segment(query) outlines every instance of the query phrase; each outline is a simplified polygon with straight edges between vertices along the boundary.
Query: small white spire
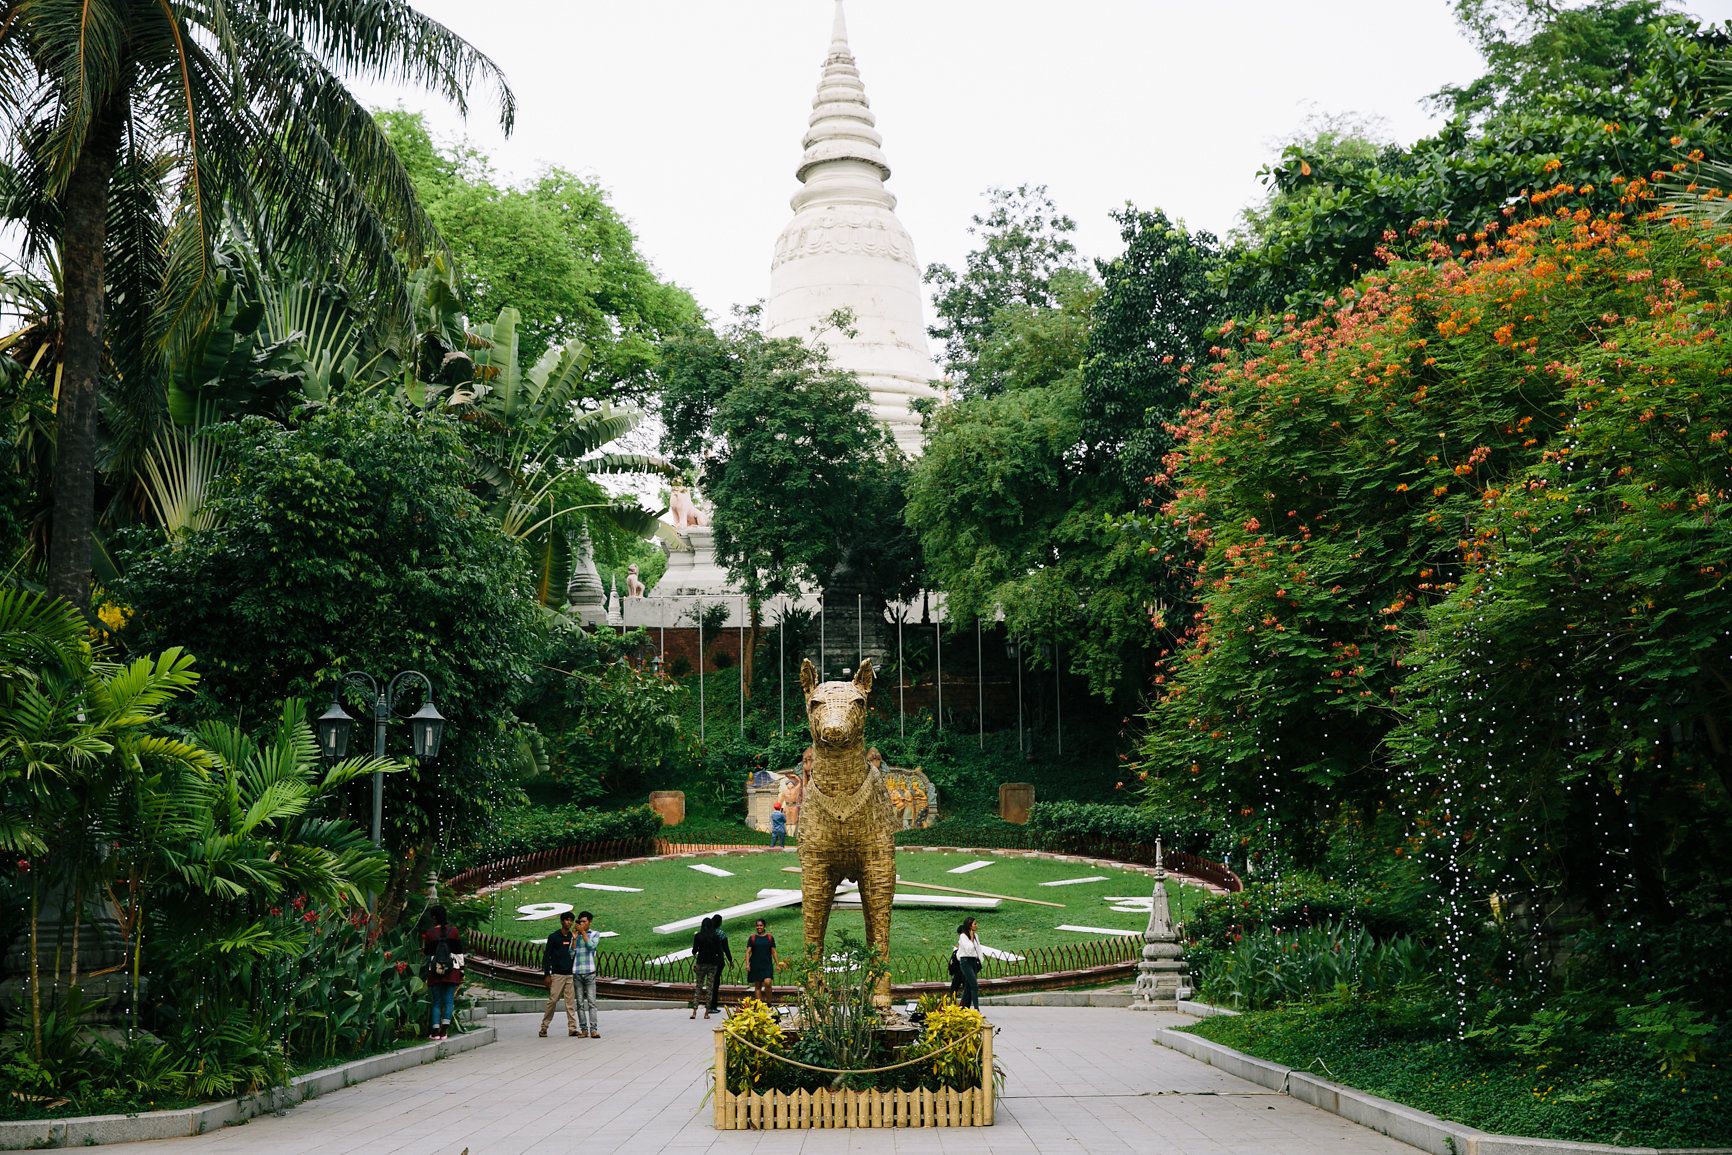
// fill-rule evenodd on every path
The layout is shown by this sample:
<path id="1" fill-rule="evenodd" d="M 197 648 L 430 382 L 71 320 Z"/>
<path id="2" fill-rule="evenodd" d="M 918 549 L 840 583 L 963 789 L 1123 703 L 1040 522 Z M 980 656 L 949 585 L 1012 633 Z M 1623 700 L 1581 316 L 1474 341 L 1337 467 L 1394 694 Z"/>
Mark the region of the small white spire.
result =
<path id="1" fill-rule="evenodd" d="M 851 54 L 848 42 L 847 27 L 843 0 L 834 0 L 834 11 L 831 50 L 832 54 L 838 53 Z"/>

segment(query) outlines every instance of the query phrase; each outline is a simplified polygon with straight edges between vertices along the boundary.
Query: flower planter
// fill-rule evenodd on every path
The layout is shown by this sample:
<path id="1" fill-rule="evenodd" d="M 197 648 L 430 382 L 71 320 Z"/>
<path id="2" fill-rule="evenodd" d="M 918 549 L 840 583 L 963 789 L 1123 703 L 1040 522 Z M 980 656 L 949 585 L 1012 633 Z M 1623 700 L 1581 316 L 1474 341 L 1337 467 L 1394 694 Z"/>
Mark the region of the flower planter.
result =
<path id="1" fill-rule="evenodd" d="M 906 1128 L 993 1126 L 994 1102 L 992 1075 L 992 1027 L 981 1031 L 981 1086 L 964 1091 L 923 1089 L 910 1091 L 861 1090 L 733 1093 L 726 1086 L 726 1039 L 721 1029 L 715 1030 L 715 1094 L 714 1125 L 717 1130 L 844 1128 Z"/>

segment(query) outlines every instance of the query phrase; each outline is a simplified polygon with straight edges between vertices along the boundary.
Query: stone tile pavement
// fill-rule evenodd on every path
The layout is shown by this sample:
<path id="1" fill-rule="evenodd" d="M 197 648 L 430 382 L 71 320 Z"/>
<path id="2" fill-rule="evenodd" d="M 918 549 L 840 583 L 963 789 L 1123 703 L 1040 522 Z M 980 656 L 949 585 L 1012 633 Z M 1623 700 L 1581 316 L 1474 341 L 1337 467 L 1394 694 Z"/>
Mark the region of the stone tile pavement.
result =
<path id="1" fill-rule="evenodd" d="M 789 1155 L 799 1152 L 935 1155 L 1022 1155 L 1035 1152 L 1126 1153 L 1174 1155 L 1412 1155 L 1406 1145 L 1153 1044 L 1154 1028 L 1188 1020 L 1115 1008 L 991 1007 L 988 1017 L 1001 1028 L 994 1049 L 1008 1076 L 995 1127 L 908 1131 L 716 1132 L 705 1100 L 715 1020 L 691 1022 L 683 1010 L 605 1012 L 604 1039 L 536 1038 L 537 1015 L 490 1016 L 500 1041 L 476 1051 L 332 1093 L 286 1112 L 205 1136 L 130 1145 L 127 1151 L 208 1155 L 459 1155 L 527 1155 L 677 1152 L 723 1155 Z"/>

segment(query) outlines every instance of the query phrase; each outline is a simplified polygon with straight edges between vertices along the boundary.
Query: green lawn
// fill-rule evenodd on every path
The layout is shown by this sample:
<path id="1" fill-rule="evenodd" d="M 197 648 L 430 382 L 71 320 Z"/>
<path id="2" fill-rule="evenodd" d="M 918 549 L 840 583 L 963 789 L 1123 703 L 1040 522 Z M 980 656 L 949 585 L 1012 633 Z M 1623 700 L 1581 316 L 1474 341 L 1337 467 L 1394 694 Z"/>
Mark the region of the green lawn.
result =
<path id="1" fill-rule="evenodd" d="M 494 917 L 485 929 L 521 939 L 540 940 L 558 925 L 557 914 L 519 922 L 517 907 L 535 903 L 568 903 L 595 913 L 595 929 L 618 932 L 603 948 L 660 955 L 690 947 L 692 930 L 656 935 L 652 926 L 754 900 L 760 888 L 798 889 L 800 877 L 782 868 L 798 865 L 796 854 L 717 855 L 693 859 L 665 859 L 620 867 L 569 872 L 496 892 Z M 902 879 L 1063 903 L 1062 909 L 1005 902 L 995 911 L 896 908 L 892 922 L 892 957 L 947 955 L 955 941 L 956 926 L 968 912 L 978 916 L 982 944 L 1013 952 L 1039 946 L 1090 941 L 1104 936 L 1055 930 L 1060 923 L 1140 932 L 1148 922 L 1146 913 L 1114 912 L 1105 897 L 1147 897 L 1152 883 L 1146 874 L 1037 859 L 998 859 L 990 866 L 960 875 L 947 871 L 977 859 L 975 855 L 904 851 L 897 856 Z M 762 914 L 785 955 L 803 936 L 798 905 Z M 1169 895 L 1176 915 L 1200 901 L 1202 890 L 1168 881 Z M 752 930 L 753 915 L 735 918 L 724 924 L 737 955 Z M 830 925 L 863 936 L 863 919 L 858 911 L 836 910 Z M 643 888 L 641 894 L 579 889 L 579 882 Z M 1103 881 L 1056 887 L 1041 887 L 1043 881 L 1104 875 Z M 723 879 L 690 868 L 696 862 L 733 872 Z"/>

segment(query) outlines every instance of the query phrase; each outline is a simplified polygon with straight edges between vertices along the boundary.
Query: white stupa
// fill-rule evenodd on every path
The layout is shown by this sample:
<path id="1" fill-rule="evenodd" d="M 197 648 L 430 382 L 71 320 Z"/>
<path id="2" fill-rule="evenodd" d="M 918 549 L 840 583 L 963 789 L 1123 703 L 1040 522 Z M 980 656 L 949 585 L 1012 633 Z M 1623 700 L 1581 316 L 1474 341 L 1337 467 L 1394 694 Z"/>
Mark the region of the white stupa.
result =
<path id="1" fill-rule="evenodd" d="M 890 171 L 848 39 L 842 0 L 836 0 L 833 31 L 803 145 L 804 153 L 796 174 L 802 186 L 790 201 L 795 214 L 776 242 L 763 328 L 768 336 L 822 340 L 839 366 L 854 371 L 870 392 L 874 413 L 887 425 L 905 454 L 917 454 L 921 449 L 920 418 L 908 408 L 911 400 L 936 396 L 934 367 L 928 349 L 920 270 L 910 235 L 895 214 L 896 198 L 884 187 Z M 854 312 L 856 336 L 850 338 L 827 327 L 827 317 L 843 306 Z"/>

